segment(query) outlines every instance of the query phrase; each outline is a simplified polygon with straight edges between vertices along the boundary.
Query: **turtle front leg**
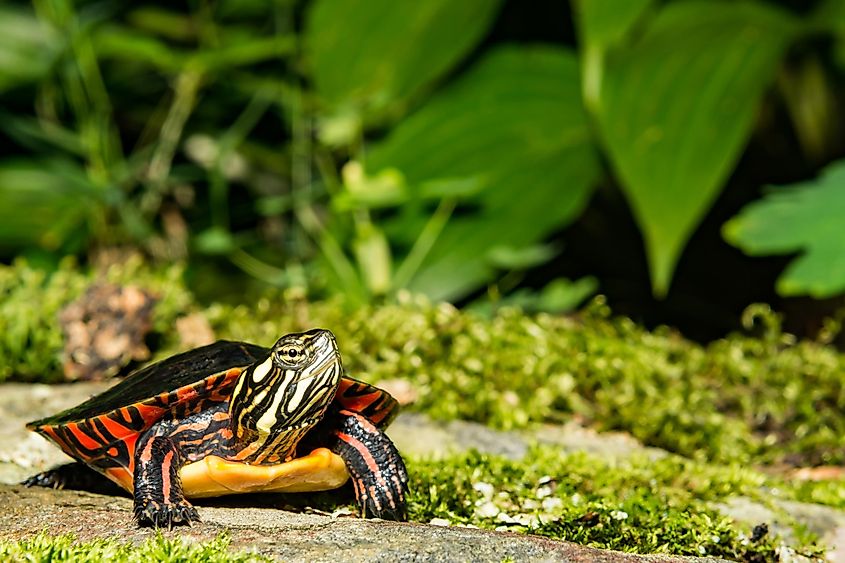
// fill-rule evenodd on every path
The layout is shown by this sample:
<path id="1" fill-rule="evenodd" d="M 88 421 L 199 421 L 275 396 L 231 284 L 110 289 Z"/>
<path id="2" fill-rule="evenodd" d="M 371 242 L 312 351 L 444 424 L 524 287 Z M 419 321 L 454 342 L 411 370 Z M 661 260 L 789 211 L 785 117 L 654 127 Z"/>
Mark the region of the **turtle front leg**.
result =
<path id="1" fill-rule="evenodd" d="M 139 525 L 170 528 L 174 525 L 187 524 L 200 519 L 196 509 L 184 498 L 179 472 L 184 460 L 182 453 L 170 437 L 152 434 L 148 432 L 139 441 L 135 451 L 134 488 L 134 513 Z"/>
<path id="2" fill-rule="evenodd" d="M 331 449 L 343 459 L 351 476 L 359 509 L 362 517 L 374 517 L 388 520 L 407 521 L 407 508 L 405 495 L 408 489 L 408 477 L 404 463 L 396 447 L 385 434 L 363 415 L 349 410 L 339 410 L 339 423 L 333 434 L 337 438 Z"/>

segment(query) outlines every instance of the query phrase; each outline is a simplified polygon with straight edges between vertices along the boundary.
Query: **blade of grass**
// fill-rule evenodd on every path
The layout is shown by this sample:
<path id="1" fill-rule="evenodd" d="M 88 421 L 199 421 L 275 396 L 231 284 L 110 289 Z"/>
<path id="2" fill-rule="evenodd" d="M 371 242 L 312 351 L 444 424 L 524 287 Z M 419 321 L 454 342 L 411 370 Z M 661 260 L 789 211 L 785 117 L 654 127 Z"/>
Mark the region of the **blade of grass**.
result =
<path id="1" fill-rule="evenodd" d="M 311 145 L 312 133 L 311 118 L 305 114 L 302 108 L 302 93 L 300 88 L 291 99 L 292 139 L 292 190 L 294 214 L 300 224 L 318 247 L 349 296 L 360 301 L 366 301 L 367 294 L 355 268 L 336 239 L 324 226 L 311 205 L 311 194 L 313 190 L 311 169 L 313 150 Z"/>
<path id="2" fill-rule="evenodd" d="M 406 257 L 399 266 L 393 278 L 393 291 L 398 290 L 407 286 L 420 267 L 452 215 L 456 205 L 455 199 L 447 198 L 442 200 L 429 219 Z"/>
<path id="3" fill-rule="evenodd" d="M 103 187 L 110 182 L 110 170 L 119 148 L 119 142 L 111 117 L 111 104 L 100 73 L 96 57 L 86 28 L 82 26 L 71 2 L 64 0 L 49 2 L 39 0 L 33 3 L 38 17 L 55 28 L 65 30 L 71 55 L 70 64 L 63 65 L 60 79 L 63 86 L 63 93 L 70 106 L 78 127 L 80 139 L 85 149 L 89 175 L 94 183 Z"/>
<path id="4" fill-rule="evenodd" d="M 274 266 L 263 261 L 253 256 L 242 249 L 238 248 L 231 252 L 228 256 L 229 260 L 236 266 L 249 275 L 265 282 L 271 285 L 278 286 L 286 285 L 289 277 L 285 270 Z"/>
<path id="5" fill-rule="evenodd" d="M 158 143 L 151 159 L 147 175 L 146 190 L 141 201 L 141 209 L 147 213 L 153 213 L 158 209 L 167 181 L 175 151 L 183 132 L 186 123 L 194 108 L 203 79 L 203 72 L 201 68 L 190 66 L 177 76 L 174 91 L 174 98 L 160 131 Z"/>

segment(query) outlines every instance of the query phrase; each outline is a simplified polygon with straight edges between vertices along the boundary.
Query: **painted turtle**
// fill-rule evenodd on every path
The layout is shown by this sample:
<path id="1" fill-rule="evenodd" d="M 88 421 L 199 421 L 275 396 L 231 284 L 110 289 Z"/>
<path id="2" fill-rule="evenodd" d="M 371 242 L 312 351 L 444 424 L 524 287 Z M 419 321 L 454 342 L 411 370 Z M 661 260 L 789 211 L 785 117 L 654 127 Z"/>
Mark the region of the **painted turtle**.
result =
<path id="1" fill-rule="evenodd" d="M 26 425 L 46 437 L 79 462 L 60 466 L 27 479 L 26 486 L 73 487 L 89 485 L 102 474 L 134 496 L 134 514 L 140 524 L 167 527 L 199 520 L 197 510 L 185 499 L 248 492 L 302 492 L 339 488 L 351 476 L 361 516 L 406 520 L 407 475 L 402 458 L 383 430 L 396 413 L 398 404 L 387 392 L 344 376 L 335 336 L 329 330 L 317 329 L 281 337 L 271 349 L 240 342 L 222 341 L 171 357 L 134 372 L 117 385 L 71 409 Z"/>

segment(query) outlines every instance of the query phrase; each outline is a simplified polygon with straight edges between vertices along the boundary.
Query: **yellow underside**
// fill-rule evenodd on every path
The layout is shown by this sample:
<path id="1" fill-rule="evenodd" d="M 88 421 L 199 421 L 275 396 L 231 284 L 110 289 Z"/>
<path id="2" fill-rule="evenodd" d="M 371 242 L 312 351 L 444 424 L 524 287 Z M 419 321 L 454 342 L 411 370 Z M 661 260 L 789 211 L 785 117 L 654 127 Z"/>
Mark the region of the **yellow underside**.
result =
<path id="1" fill-rule="evenodd" d="M 183 491 L 187 498 L 213 497 L 233 494 L 263 492 L 309 492 L 329 490 L 342 486 L 350 477 L 342 458 L 325 448 L 318 448 L 306 456 L 284 463 L 273 465 L 248 465 L 242 462 L 232 462 L 216 456 L 209 456 L 199 461 L 185 465 L 180 471 Z M 132 491 L 131 478 L 127 472 L 120 475 L 109 474 L 110 478 L 131 492 Z"/>
<path id="2" fill-rule="evenodd" d="M 336 454 L 325 448 L 319 448 L 304 457 L 276 465 L 248 465 L 242 462 L 232 462 L 216 456 L 209 456 L 197 462 L 185 465 L 180 472 L 184 495 L 189 498 L 211 497 L 232 494 L 262 492 L 308 492 L 330 490 L 342 486 L 350 477 L 342 459 Z"/>

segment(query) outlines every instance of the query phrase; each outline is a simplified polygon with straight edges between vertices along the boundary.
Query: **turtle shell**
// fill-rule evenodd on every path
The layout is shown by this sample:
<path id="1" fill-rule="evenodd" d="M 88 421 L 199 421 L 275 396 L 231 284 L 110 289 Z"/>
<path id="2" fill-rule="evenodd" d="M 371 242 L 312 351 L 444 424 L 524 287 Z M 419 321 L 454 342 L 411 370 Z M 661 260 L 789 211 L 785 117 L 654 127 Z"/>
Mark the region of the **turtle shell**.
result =
<path id="1" fill-rule="evenodd" d="M 27 427 L 55 442 L 66 454 L 90 465 L 131 492 L 135 445 L 141 433 L 163 418 L 180 418 L 229 400 L 241 372 L 250 365 L 265 360 L 271 351 L 266 348 L 242 342 L 220 341 L 180 354 L 136 371 L 108 390 L 74 407 L 49 417 L 29 423 Z M 246 470 L 242 463 L 228 462 L 214 456 L 184 467 L 182 471 L 187 496 L 211 496 L 249 490 L 321 490 L 338 486 L 347 478 L 341 459 L 325 449 L 299 461 L 270 468 Z M 387 393 L 370 385 L 344 376 L 340 382 L 334 401 L 344 408 L 363 414 L 379 427 L 386 426 L 398 410 L 396 401 Z M 217 483 L 225 479 L 241 483 L 238 488 Z M 244 487 L 243 482 L 255 482 L 254 488 Z M 285 486 L 268 486 L 270 482 L 278 484 L 283 481 Z"/>
<path id="2" fill-rule="evenodd" d="M 120 434 L 125 434 L 122 429 L 134 432 L 141 432 L 170 412 L 182 406 L 192 405 L 207 399 L 226 400 L 233 387 L 236 378 L 244 368 L 268 356 L 269 349 L 250 344 L 222 340 L 209 345 L 176 355 L 133 372 L 118 384 L 80 404 L 57 414 L 28 424 L 28 428 L 38 430 L 46 426 L 55 427 L 98 420 L 106 424 L 109 419 L 122 428 L 118 428 Z"/>

